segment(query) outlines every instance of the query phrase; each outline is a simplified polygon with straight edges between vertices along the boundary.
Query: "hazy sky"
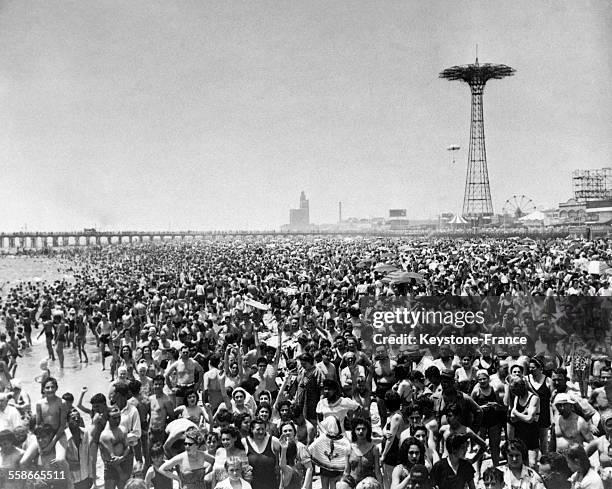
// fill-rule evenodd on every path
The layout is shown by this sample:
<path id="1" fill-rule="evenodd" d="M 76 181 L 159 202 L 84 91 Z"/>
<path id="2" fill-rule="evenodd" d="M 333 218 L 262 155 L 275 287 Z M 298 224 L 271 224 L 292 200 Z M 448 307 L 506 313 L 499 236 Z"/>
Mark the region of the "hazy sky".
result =
<path id="1" fill-rule="evenodd" d="M 467 85 L 437 78 L 443 68 L 473 62 L 478 42 L 480 62 L 504 63 L 516 69 L 516 76 L 488 83 L 484 97 L 485 129 L 490 180 L 495 212 L 514 194 L 525 194 L 539 205 L 551 205 L 571 197 L 571 170 L 612 166 L 612 3 L 608 0 L 493 1 L 407 0 L 248 1 L 96 0 L 3 0 L 0 9 L 0 229 L 75 229 L 94 226 L 104 229 L 269 229 L 288 222 L 288 208 L 297 206 L 300 190 L 306 190 L 313 222 L 336 222 L 338 201 L 343 201 L 344 216 L 382 216 L 392 207 L 405 207 L 413 219 L 461 209 L 469 138 L 470 97 Z M 446 148 L 453 143 L 462 146 L 454 166 Z"/>

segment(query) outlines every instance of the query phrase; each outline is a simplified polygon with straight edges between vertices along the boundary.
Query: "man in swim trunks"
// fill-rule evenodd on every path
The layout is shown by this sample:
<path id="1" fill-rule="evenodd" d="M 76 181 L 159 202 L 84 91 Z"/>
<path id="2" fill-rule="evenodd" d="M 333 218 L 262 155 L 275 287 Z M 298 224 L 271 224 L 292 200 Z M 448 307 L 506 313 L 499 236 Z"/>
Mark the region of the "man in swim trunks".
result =
<path id="1" fill-rule="evenodd" d="M 55 325 L 52 320 L 48 320 L 43 322 L 42 329 L 38 335 L 37 339 L 43 334 L 45 334 L 46 344 L 47 349 L 50 359 L 55 362 L 55 356 L 53 348 L 53 340 L 55 336 Z"/>
<path id="2" fill-rule="evenodd" d="M 96 333 L 99 335 L 101 352 L 102 370 L 105 370 L 105 357 L 106 345 L 110 344 L 110 338 L 112 329 L 112 325 L 105 314 L 101 319 L 96 328 Z M 112 353 L 111 347 L 109 346 L 109 350 Z"/>
<path id="3" fill-rule="evenodd" d="M 201 390 L 200 386 L 196 386 L 196 382 L 201 383 L 203 376 L 203 369 L 198 363 L 189 357 L 189 346 L 183 345 L 180 351 L 180 358 L 169 366 L 165 374 L 166 383 L 170 389 L 176 390 L 176 406 L 183 403 L 186 393 L 191 390 Z M 175 371 L 177 375 L 177 383 L 175 387 L 171 383 L 171 376 Z"/>
<path id="4" fill-rule="evenodd" d="M 128 444 L 126 435 L 120 426 L 121 418 L 121 412 L 119 406 L 112 406 L 109 411 L 109 417 L 107 426 L 100 436 L 100 442 L 99 446 L 101 458 L 104 462 L 104 485 L 105 489 L 123 489 L 127 480 L 132 475 L 133 459 L 132 451 Z"/>

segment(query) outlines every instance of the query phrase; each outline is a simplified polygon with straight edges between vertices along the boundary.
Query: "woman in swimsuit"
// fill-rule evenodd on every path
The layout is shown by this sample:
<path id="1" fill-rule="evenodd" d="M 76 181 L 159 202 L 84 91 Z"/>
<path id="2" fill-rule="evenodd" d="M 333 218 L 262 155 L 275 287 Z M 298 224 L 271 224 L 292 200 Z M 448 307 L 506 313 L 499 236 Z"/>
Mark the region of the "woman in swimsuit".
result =
<path id="1" fill-rule="evenodd" d="M 159 468 L 159 472 L 169 478 L 176 480 L 183 489 L 206 489 L 205 475 L 211 464 L 214 464 L 215 458 L 210 455 L 206 452 L 200 449 L 200 445 L 203 445 L 203 437 L 197 428 L 191 427 L 185 433 L 185 451 L 178 454 L 166 462 Z M 173 472 L 175 468 L 177 473 Z"/>
<path id="2" fill-rule="evenodd" d="M 266 432 L 266 423 L 260 420 L 256 419 L 251 422 L 250 431 L 250 435 L 246 440 L 247 450 L 249 465 L 253 468 L 251 486 L 255 489 L 267 489 L 279 487 L 280 477 L 280 445 L 279 440 Z"/>
<path id="3" fill-rule="evenodd" d="M 174 410 L 177 416 L 188 419 L 198 426 L 204 426 L 206 419 L 206 412 L 203 407 L 199 406 L 197 403 L 197 395 L 195 391 L 190 391 L 186 393 L 184 404 L 185 405 L 179 406 Z"/>
<path id="4" fill-rule="evenodd" d="M 225 364 L 223 380 L 223 384 L 227 390 L 227 388 L 234 388 L 240 385 L 244 378 L 244 374 L 242 366 L 242 360 L 240 357 L 230 362 L 226 360 Z"/>
<path id="5" fill-rule="evenodd" d="M 251 476 L 251 470 L 245 449 L 242 443 L 239 431 L 232 426 L 228 426 L 221 429 L 220 433 L 221 445 L 216 451 L 215 456 L 215 461 L 212 469 L 212 473 L 207 477 L 211 482 L 211 487 L 215 487 L 215 485 L 228 477 L 228 472 L 226 468 L 226 463 L 228 459 L 233 458 L 241 461 L 243 477 L 250 482 Z"/>
<path id="6" fill-rule="evenodd" d="M 129 345 L 125 345 L 121 347 L 119 361 L 119 366 L 123 366 L 127 369 L 129 378 L 134 379 L 135 364 L 132 353 L 132 349 Z"/>
<path id="7" fill-rule="evenodd" d="M 529 362 L 529 369 L 530 373 L 527 378 L 528 387 L 540 398 L 540 413 L 538 421 L 539 439 L 540 450 L 542 454 L 548 453 L 548 436 L 550 431 L 551 421 L 551 400 L 553 388 L 552 381 L 543 372 L 543 363 L 539 357 L 532 357 Z"/>
<path id="8" fill-rule="evenodd" d="M 374 477 L 382 485 L 383 482 L 380 467 L 380 452 L 378 447 L 372 441 L 372 429 L 370 419 L 362 418 L 353 418 L 352 422 L 351 437 L 352 440 L 350 453 L 346 457 L 346 467 L 344 473 L 344 477 L 351 477 L 353 482 L 357 484 L 367 477 Z"/>
<path id="9" fill-rule="evenodd" d="M 390 487 L 392 489 L 397 489 L 401 487 L 407 487 L 404 481 L 409 477 L 411 469 L 416 465 L 425 465 L 425 448 L 415 437 L 410 437 L 404 440 L 399 450 L 399 463 L 393 470 Z"/>
<path id="10" fill-rule="evenodd" d="M 272 408 L 268 402 L 261 402 L 255 412 L 255 417 L 265 422 L 267 426 L 266 431 L 273 436 L 279 438 L 279 432 L 278 428 L 275 424 L 271 422 L 271 416 Z"/>
<path id="11" fill-rule="evenodd" d="M 224 382 L 223 373 L 218 369 L 220 361 L 220 357 L 213 355 L 209 360 L 209 370 L 204 374 L 203 381 L 203 386 L 202 399 L 203 403 L 209 402 L 214 412 L 222 402 L 221 387 Z"/>
<path id="12" fill-rule="evenodd" d="M 151 378 L 155 377 L 155 376 L 160 370 L 158 363 L 153 359 L 151 346 L 146 345 L 142 347 L 142 355 L 141 360 L 145 360 L 147 367 L 147 376 Z"/>
<path id="13" fill-rule="evenodd" d="M 464 393 L 469 394 L 477 383 L 477 370 L 473 365 L 473 357 L 471 353 L 467 352 L 461 356 L 461 366 L 455 372 L 455 379 L 458 385 L 458 389 Z"/>

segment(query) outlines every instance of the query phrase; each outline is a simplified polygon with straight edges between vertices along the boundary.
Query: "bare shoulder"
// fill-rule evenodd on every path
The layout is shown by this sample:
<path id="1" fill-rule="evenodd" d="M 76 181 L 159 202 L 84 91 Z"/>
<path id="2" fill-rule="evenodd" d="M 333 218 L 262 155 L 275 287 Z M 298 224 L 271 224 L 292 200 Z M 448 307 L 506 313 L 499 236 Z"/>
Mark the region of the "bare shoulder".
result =
<path id="1" fill-rule="evenodd" d="M 100 437 L 100 441 L 108 441 L 112 440 L 114 436 L 112 431 L 106 428 L 101 432 Z"/>

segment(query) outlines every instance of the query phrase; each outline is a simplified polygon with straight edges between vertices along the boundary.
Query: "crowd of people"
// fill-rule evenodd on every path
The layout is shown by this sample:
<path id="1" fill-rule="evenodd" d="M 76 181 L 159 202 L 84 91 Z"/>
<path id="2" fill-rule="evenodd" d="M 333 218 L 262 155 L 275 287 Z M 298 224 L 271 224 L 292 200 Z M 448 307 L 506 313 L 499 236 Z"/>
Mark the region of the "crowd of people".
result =
<path id="1" fill-rule="evenodd" d="M 599 489 L 612 487 L 612 411 L 607 402 L 612 393 L 609 316 L 611 241 L 490 239 L 408 241 L 397 239 L 297 239 L 270 238 L 106 246 L 56 252 L 74 262 L 74 280 L 4 285 L 0 339 L 0 488 L 49 486 L 89 489 L 103 479 L 105 488 L 262 489 L 311 489 L 315 483 L 325 489 L 459 489 L 481 487 L 489 489 Z M 82 363 L 109 376 L 108 391 L 94 393 L 58 385 L 49 368 L 64 369 L 64 350 L 73 349 Z M 32 335 L 45 336 L 48 358 L 41 359 L 40 391 L 29 397 L 16 379 L 21 353 L 32 347 Z M 406 310 L 468 311 L 482 320 L 468 324 L 444 321 L 442 314 L 425 323 L 406 325 L 399 318 L 375 325 L 376 314 L 396 310 L 400 306 Z M 518 342 L 488 343 L 483 337 L 521 338 Z M 429 338 L 452 338 L 447 342 L 419 342 L 422 333 Z M 412 337 L 415 341 L 381 341 L 392 336 Z"/>

